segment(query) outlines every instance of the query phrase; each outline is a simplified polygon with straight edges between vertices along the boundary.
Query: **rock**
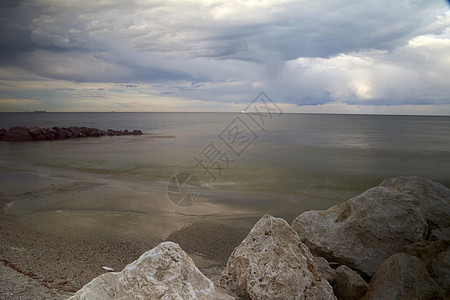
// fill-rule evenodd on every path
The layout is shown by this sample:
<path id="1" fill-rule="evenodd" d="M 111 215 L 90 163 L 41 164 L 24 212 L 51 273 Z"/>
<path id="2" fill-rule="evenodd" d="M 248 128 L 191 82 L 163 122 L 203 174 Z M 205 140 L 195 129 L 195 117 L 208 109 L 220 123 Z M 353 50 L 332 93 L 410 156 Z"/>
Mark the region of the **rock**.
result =
<path id="1" fill-rule="evenodd" d="M 427 272 L 426 268 L 422 261 L 416 257 L 403 253 L 399 253 L 392 256 L 381 265 L 372 279 L 364 299 L 444 299 L 443 291 L 436 284 Z"/>
<path id="2" fill-rule="evenodd" d="M 5 135 L 4 134 L 3 140 L 8 141 L 19 141 L 32 140 L 33 138 L 32 136 L 28 131 L 27 127 L 23 126 L 15 126 L 10 128 L 9 128 Z"/>
<path id="3" fill-rule="evenodd" d="M 439 241 L 432 241 L 420 242 L 408 245 L 403 249 L 403 252 L 418 257 L 425 265 L 430 275 L 437 284 L 446 291 L 447 296 L 450 296 L 450 248 L 449 250 L 450 243 L 447 241 L 437 240 Z"/>
<path id="4" fill-rule="evenodd" d="M 4 136 L 7 134 L 7 130 L 3 128 L 0 128 L 0 140 L 4 140 Z"/>
<path id="5" fill-rule="evenodd" d="M 97 137 L 102 136 L 102 133 L 100 129 L 94 128 L 88 128 L 89 132 L 89 134 L 87 136 Z"/>
<path id="6" fill-rule="evenodd" d="M 73 132 L 70 132 L 67 128 L 63 128 L 63 133 L 64 131 L 65 138 L 70 138 L 74 137 L 72 133 Z"/>
<path id="7" fill-rule="evenodd" d="M 256 224 L 247 236 L 229 257 L 227 265 L 221 280 L 221 284 L 233 293 L 252 299 L 335 299 L 331 286 L 318 270 L 310 252 L 293 229 L 283 219 L 275 218 L 269 215 L 265 215 Z"/>
<path id="8" fill-rule="evenodd" d="M 350 268 L 344 265 L 341 265 L 336 270 L 336 274 L 337 278 L 334 287 L 333 285 L 335 294 L 338 299 L 355 300 L 361 299 L 365 294 L 368 288 L 368 283 L 364 281 L 362 277 L 356 272 Z"/>
<path id="9" fill-rule="evenodd" d="M 304 243 L 315 255 L 322 256 L 331 261 L 336 261 L 360 271 L 371 277 L 379 266 L 393 253 L 398 252 L 404 245 L 425 240 L 428 230 L 426 219 L 414 198 L 385 187 L 376 187 L 368 190 L 362 194 L 325 211 L 308 211 L 303 213 L 294 220 L 292 226 L 298 233 Z"/>
<path id="10" fill-rule="evenodd" d="M 431 275 L 435 281 L 439 286 L 445 290 L 447 299 L 450 299 L 450 252 L 448 248 L 446 250 L 438 254 L 435 258 L 431 260 L 431 265 L 430 267 L 431 271 Z"/>
<path id="11" fill-rule="evenodd" d="M 85 126 L 84 128 L 80 127 L 69 127 L 68 129 L 72 134 L 75 137 L 79 137 L 83 136 L 81 134 L 83 133 L 83 129 L 85 129 Z"/>
<path id="12" fill-rule="evenodd" d="M 28 128 L 28 131 L 32 136 L 34 140 L 45 140 L 47 139 L 45 133 L 45 129 L 41 129 L 40 127 L 35 126 Z"/>
<path id="13" fill-rule="evenodd" d="M 180 248 L 178 244 L 171 242 L 164 242 L 142 255 L 139 259 L 125 267 L 121 272 L 111 272 L 100 275 L 87 284 L 69 299 L 75 300 L 76 299 L 143 299 L 214 299 L 214 284 L 199 271 L 190 257 Z"/>
<path id="14" fill-rule="evenodd" d="M 57 133 L 54 129 L 44 129 L 44 134 L 47 140 L 52 140 L 56 139 Z"/>
<path id="15" fill-rule="evenodd" d="M 34 137 L 38 135 L 41 135 L 42 133 L 42 132 L 41 128 L 36 126 L 31 126 L 33 127 L 28 128 L 28 132 Z"/>
<path id="16" fill-rule="evenodd" d="M 330 267 L 330 266 L 328 262 L 325 258 L 321 257 L 314 257 L 313 259 L 319 271 L 327 280 L 332 286 L 336 281 L 337 277 L 336 276 L 336 271 Z"/>
<path id="17" fill-rule="evenodd" d="M 141 135 L 143 134 L 141 130 L 126 131 L 117 131 L 109 129 L 106 131 L 95 128 L 79 127 L 68 127 L 70 128 L 53 127 L 52 129 L 42 128 L 35 126 L 30 128 L 15 126 L 17 127 L 12 127 L 8 130 L 4 129 L 0 129 L 0 141 L 4 140 L 6 141 L 29 140 L 46 140 L 63 139 L 75 137 L 98 137 L 107 135 L 111 136 L 126 135 Z"/>
<path id="18" fill-rule="evenodd" d="M 397 177 L 384 180 L 380 185 L 411 196 L 415 198 L 424 213 L 431 230 L 437 228 L 442 230 L 450 227 L 450 189 L 440 183 L 434 182 L 425 178 L 414 176 L 409 177 Z M 447 235 L 446 239 L 450 241 L 450 236 Z"/>
<path id="19" fill-rule="evenodd" d="M 55 138 L 58 139 L 64 139 L 68 138 L 73 137 L 73 134 L 68 129 L 64 128 L 56 127 L 51 128 L 56 132 Z"/>

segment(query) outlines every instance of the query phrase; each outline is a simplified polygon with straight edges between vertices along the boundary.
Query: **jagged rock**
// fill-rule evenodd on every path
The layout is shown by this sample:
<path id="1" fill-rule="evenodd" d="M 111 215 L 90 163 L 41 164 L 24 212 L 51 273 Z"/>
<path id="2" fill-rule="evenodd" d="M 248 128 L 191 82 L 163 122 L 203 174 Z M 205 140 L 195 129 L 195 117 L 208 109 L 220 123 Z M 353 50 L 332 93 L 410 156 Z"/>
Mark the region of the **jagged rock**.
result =
<path id="1" fill-rule="evenodd" d="M 403 194 L 386 187 L 376 187 L 368 190 L 362 194 L 325 211 L 308 211 L 303 213 L 294 220 L 292 225 L 311 252 L 318 256 L 322 256 L 329 260 L 336 261 L 358 270 L 370 276 L 374 274 L 376 270 L 392 253 L 396 253 L 404 245 L 424 240 L 428 231 L 427 222 L 415 199 L 409 195 Z"/>
<path id="2" fill-rule="evenodd" d="M 255 299 L 335 299 L 331 286 L 318 270 L 308 249 L 301 241 L 298 235 L 283 219 L 276 218 L 266 215 L 257 222 L 248 235 L 234 251 L 229 258 L 220 284 L 238 295 Z"/>
<path id="3" fill-rule="evenodd" d="M 409 195 L 417 199 L 419 205 L 424 213 L 431 230 L 432 229 L 438 229 L 442 232 L 447 232 L 447 237 L 442 236 L 439 238 L 443 238 L 450 240 L 449 232 L 450 222 L 450 189 L 440 183 L 434 182 L 425 178 L 414 176 L 409 177 L 397 177 L 384 180 L 380 185 L 397 191 L 401 193 Z"/>
<path id="4" fill-rule="evenodd" d="M 328 262 L 325 258 L 321 257 L 313 257 L 314 261 L 319 271 L 327 280 L 332 286 L 336 281 L 337 277 L 336 276 L 336 271 L 330 267 L 329 263 Z"/>
<path id="5" fill-rule="evenodd" d="M 9 128 L 5 135 L 4 134 L 3 140 L 8 141 L 20 141 L 31 140 L 33 139 L 32 135 L 28 131 L 27 127 L 23 126 L 15 126 L 10 128 Z"/>
<path id="6" fill-rule="evenodd" d="M 131 134 L 134 135 L 142 135 L 143 134 L 141 130 L 133 130 Z"/>
<path id="7" fill-rule="evenodd" d="M 370 282 L 369 288 L 364 299 L 440 299 L 444 299 L 444 295 L 443 291 L 433 280 L 427 272 L 426 267 L 419 258 L 403 253 L 399 253 L 392 256 L 381 265 Z"/>
<path id="8" fill-rule="evenodd" d="M 114 299 L 214 299 L 214 284 L 199 271 L 190 257 L 182 250 L 178 244 L 171 242 L 164 242 L 142 255 L 139 259 L 125 267 L 121 272 L 111 272 L 100 275 L 82 288 L 70 299 L 74 300 L 79 299 L 99 300 Z"/>
<path id="9" fill-rule="evenodd" d="M 359 274 L 350 268 L 344 265 L 341 265 L 336 270 L 336 275 L 337 277 L 336 282 L 333 287 L 334 287 L 334 293 L 338 299 L 353 300 L 357 300 L 362 298 L 365 294 L 369 286 Z"/>

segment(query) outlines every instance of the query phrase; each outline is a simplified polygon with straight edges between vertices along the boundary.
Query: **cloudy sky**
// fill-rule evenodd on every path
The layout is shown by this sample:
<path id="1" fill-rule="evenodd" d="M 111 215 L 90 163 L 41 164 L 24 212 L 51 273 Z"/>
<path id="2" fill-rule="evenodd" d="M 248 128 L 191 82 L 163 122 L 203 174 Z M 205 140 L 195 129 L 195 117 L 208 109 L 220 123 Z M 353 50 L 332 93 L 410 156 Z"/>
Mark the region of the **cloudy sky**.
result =
<path id="1" fill-rule="evenodd" d="M 291 1 L 287 0 L 233 1 L 192 0 L 178 1 L 46 0 L 12 1 L 3 0 L 0 5 L 0 111 L 240 111 L 262 90 L 286 112 L 386 113 L 403 114 L 450 114 L 450 4 L 443 0 L 372 0 Z"/>

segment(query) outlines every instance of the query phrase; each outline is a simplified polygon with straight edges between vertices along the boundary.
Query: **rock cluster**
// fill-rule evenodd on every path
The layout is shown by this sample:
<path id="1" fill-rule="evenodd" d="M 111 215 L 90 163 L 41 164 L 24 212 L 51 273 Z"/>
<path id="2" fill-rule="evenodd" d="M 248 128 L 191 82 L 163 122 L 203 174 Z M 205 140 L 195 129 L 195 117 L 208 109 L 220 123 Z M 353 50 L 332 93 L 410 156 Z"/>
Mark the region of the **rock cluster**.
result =
<path id="1" fill-rule="evenodd" d="M 293 221 L 292 228 L 285 220 L 266 215 L 258 221 L 247 236 L 230 256 L 220 281 L 221 288 L 226 290 L 230 295 L 214 292 L 214 285 L 195 266 L 192 261 L 177 244 L 166 242 L 149 251 L 119 273 L 109 273 L 99 276 L 76 293 L 73 299 L 268 299 L 448 299 L 450 295 L 450 239 L 448 234 L 450 227 L 450 190 L 443 185 L 420 177 L 398 177 L 385 180 L 380 186 L 371 189 L 358 196 L 325 211 L 314 211 L 304 212 Z"/>
<path id="2" fill-rule="evenodd" d="M 449 241 L 448 230 L 450 226 L 450 190 L 445 186 L 423 178 L 415 177 L 399 177 L 386 180 L 379 186 L 368 190 L 360 195 L 325 211 L 306 211 L 294 220 L 292 226 L 297 231 L 308 248 L 316 255 L 322 256 L 329 260 L 343 263 L 357 270 L 370 277 L 374 275 L 378 267 L 391 255 L 401 251 L 407 245 L 428 240 L 434 237 L 433 232 Z"/>
<path id="3" fill-rule="evenodd" d="M 86 137 L 112 136 L 131 135 L 141 135 L 143 134 L 141 130 L 135 130 L 131 131 L 125 130 L 115 130 L 109 129 L 106 131 L 95 128 L 79 127 L 70 127 L 66 128 L 60 127 L 46 128 L 42 128 L 35 126 L 31 127 L 21 126 L 15 126 L 8 129 L 0 128 L 0 141 L 20 141 L 43 140 L 49 140 L 73 138 Z"/>

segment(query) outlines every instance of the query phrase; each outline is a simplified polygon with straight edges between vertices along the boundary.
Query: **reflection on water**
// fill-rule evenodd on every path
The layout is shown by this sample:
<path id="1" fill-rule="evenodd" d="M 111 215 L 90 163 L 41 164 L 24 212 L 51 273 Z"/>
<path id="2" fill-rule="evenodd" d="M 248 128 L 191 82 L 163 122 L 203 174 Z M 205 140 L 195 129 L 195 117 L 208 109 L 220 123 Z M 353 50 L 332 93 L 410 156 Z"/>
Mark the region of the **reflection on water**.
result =
<path id="1" fill-rule="evenodd" d="M 63 126 L 87 126 L 105 129 L 141 129 L 148 135 L 92 138 L 34 142 L 0 142 L 0 187 L 5 197 L 10 197 L 14 204 L 8 208 L 9 212 L 19 214 L 42 230 L 63 230 L 68 227 L 87 228 L 113 228 L 115 232 L 128 233 L 134 230 L 164 236 L 197 218 L 229 219 L 260 216 L 269 213 L 290 219 L 307 209 L 324 209 L 348 199 L 377 184 L 386 177 L 405 175 L 419 175 L 450 185 L 450 117 L 323 115 L 286 114 L 270 123 L 265 132 L 255 130 L 259 138 L 238 157 L 233 157 L 230 166 L 214 182 L 196 165 L 195 156 L 213 140 L 226 149 L 217 137 L 237 115 L 222 113 L 74 113 L 50 114 L 1 114 L 0 127 L 16 125 L 37 125 L 42 127 Z M 201 179 L 204 189 L 201 201 L 194 207 L 181 209 L 171 205 L 166 193 L 167 183 L 172 176 L 183 172 L 193 173 Z M 172 138 L 155 138 L 155 134 L 175 136 Z"/>

